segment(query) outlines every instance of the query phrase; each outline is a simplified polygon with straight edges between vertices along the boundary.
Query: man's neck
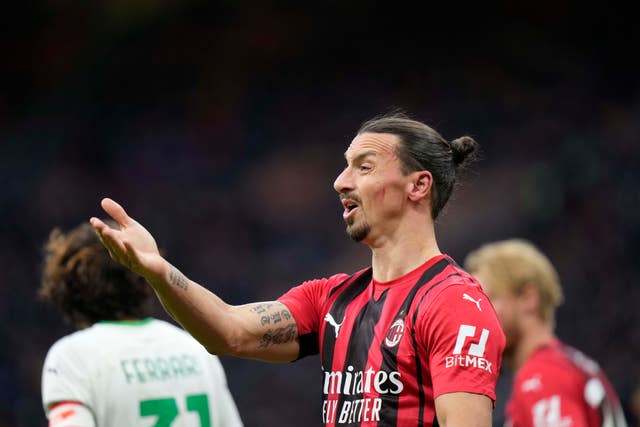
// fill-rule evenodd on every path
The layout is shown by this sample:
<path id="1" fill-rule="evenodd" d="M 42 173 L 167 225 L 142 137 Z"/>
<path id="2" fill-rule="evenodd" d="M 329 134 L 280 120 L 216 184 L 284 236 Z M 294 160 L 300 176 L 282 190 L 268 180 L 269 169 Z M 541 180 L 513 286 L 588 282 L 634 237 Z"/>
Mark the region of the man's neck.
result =
<path id="1" fill-rule="evenodd" d="M 417 230 L 387 238 L 376 245 L 370 245 L 372 252 L 372 262 L 373 278 L 377 281 L 382 282 L 386 282 L 402 276 L 415 269 L 434 256 L 441 254 L 434 236 L 433 228 L 424 228 Z"/>
<path id="2" fill-rule="evenodd" d="M 556 338 L 550 326 L 544 323 L 537 323 L 535 326 L 530 328 L 521 338 L 511 358 L 510 363 L 514 370 L 518 370 L 533 354 L 539 348 L 549 344 Z"/>

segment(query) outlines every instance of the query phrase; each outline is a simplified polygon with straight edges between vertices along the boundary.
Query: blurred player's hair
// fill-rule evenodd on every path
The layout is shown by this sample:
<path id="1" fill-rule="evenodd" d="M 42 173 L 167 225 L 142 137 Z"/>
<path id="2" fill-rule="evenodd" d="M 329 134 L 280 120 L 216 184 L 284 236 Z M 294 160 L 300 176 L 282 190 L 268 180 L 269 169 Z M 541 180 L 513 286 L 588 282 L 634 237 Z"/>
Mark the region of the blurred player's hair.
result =
<path id="1" fill-rule="evenodd" d="M 563 301 L 563 294 L 560 283 L 558 273 L 548 258 L 532 243 L 523 239 L 510 239 L 502 241 L 485 244 L 468 255 L 464 264 L 466 269 L 473 274 L 480 272 L 485 280 L 490 281 L 493 289 L 503 294 L 517 295 L 523 292 L 527 286 L 533 286 L 538 290 L 540 298 L 539 313 L 542 319 L 553 326 L 555 322 L 555 310 Z"/>
<path id="2" fill-rule="evenodd" d="M 438 132 L 421 122 L 412 119 L 400 112 L 393 112 L 365 122 L 358 130 L 358 134 L 367 133 L 387 133 L 395 135 L 399 138 L 400 142 L 397 147 L 396 153 L 402 165 L 402 171 L 405 175 L 412 172 L 426 170 L 431 173 L 434 181 L 431 192 L 431 209 L 432 219 L 436 218 L 446 204 L 455 185 L 457 174 L 477 158 L 478 144 L 474 139 L 468 136 L 464 136 L 451 141 L 444 139 Z"/>
<path id="3" fill-rule="evenodd" d="M 143 278 L 112 260 L 92 227 L 88 224 L 82 224 L 66 233 L 57 228 L 52 231 L 44 247 L 44 258 L 40 288 L 38 294 L 40 298 L 56 307 L 67 321 L 79 328 L 87 327 L 99 321 L 133 319 L 146 317 L 150 311 L 149 301 L 150 291 Z M 113 227 L 117 227 L 114 222 L 106 221 Z"/>

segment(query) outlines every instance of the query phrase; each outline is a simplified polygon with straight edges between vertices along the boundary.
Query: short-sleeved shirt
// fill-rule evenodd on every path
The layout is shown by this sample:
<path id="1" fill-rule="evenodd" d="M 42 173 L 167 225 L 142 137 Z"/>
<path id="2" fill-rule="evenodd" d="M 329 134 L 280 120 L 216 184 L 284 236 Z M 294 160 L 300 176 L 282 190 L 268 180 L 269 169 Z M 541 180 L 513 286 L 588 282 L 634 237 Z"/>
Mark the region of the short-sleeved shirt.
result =
<path id="1" fill-rule="evenodd" d="M 465 392 L 483 394 L 495 401 L 495 389 L 505 339 L 492 306 L 477 280 L 459 267 L 447 255 L 438 255 L 416 269 L 392 281 L 383 283 L 373 280 L 370 267 L 350 276 L 341 274 L 325 279 L 308 281 L 292 289 L 278 300 L 289 308 L 297 324 L 301 346 L 301 356 L 319 352 L 322 366 L 322 418 L 326 426 L 360 425 L 365 426 L 431 426 L 435 417 L 434 400 L 440 395 L 453 392 Z"/>
<path id="2" fill-rule="evenodd" d="M 138 321 L 102 322 L 62 338 L 53 345 L 47 355 L 42 372 L 42 401 L 48 417 L 49 408 L 58 403 L 72 401 L 81 403 L 89 409 L 97 426 L 106 427 L 170 425 L 174 427 L 183 426 L 243 426 L 228 388 L 224 371 L 218 358 L 209 354 L 203 347 L 184 331 L 164 321 L 152 319 Z"/>
<path id="3" fill-rule="evenodd" d="M 624 416 L 616 393 L 597 363 L 577 350 L 562 344 L 558 339 L 537 349 L 517 372 L 514 382 L 511 397 L 506 410 L 506 426 L 520 427 L 626 427 Z"/>

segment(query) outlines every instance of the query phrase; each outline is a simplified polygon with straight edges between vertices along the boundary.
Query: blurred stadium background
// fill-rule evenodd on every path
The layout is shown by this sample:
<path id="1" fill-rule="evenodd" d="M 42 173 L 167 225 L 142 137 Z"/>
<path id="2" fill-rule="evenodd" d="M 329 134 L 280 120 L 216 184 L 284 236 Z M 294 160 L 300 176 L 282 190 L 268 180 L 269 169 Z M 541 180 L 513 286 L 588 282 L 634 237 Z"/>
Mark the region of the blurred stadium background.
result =
<path id="1" fill-rule="evenodd" d="M 0 124 L 0 426 L 37 426 L 46 424 L 40 404 L 40 371 L 48 346 L 71 330 L 54 312 L 35 299 L 42 244 L 53 226 L 68 228 L 99 213 L 99 199 L 107 194 L 119 201 L 154 233 L 171 262 L 233 304 L 275 298 L 303 279 L 354 270 L 368 262 L 368 250 L 347 240 L 332 182 L 344 164 L 343 153 L 361 121 L 398 106 L 452 138 L 469 132 L 482 144 L 483 159 L 458 190 L 439 224 L 440 247 L 459 260 L 480 243 L 512 236 L 529 237 L 553 259 L 563 280 L 567 301 L 558 313 L 558 333 L 564 340 L 598 359 L 618 390 L 633 424 L 632 397 L 640 375 L 639 253 L 640 249 L 640 90 L 633 16 L 613 6 L 588 8 L 565 0 L 502 5 L 488 10 L 486 5 L 416 5 L 300 2 L 286 7 L 284 2 L 111 0 L 90 2 L 16 2 L 1 15 Z M 320 426 L 319 364 L 315 357 L 290 366 L 223 358 L 231 388 L 247 426 Z M 499 389 L 504 400 L 507 378 Z"/>

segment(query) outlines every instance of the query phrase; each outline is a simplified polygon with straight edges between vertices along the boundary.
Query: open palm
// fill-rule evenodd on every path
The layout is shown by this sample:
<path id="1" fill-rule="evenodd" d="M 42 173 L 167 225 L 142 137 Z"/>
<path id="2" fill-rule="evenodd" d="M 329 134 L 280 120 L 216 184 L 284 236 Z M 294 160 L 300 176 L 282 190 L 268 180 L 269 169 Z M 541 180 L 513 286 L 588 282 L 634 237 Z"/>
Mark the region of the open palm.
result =
<path id="1" fill-rule="evenodd" d="M 126 211 L 118 203 L 106 197 L 101 203 L 102 208 L 119 225 L 120 229 L 114 228 L 95 217 L 91 218 L 90 222 L 97 232 L 102 242 L 108 250 L 112 258 L 137 273 L 148 279 L 154 276 L 163 276 L 166 263 L 160 254 L 154 238 L 142 225 L 127 215 Z"/>

